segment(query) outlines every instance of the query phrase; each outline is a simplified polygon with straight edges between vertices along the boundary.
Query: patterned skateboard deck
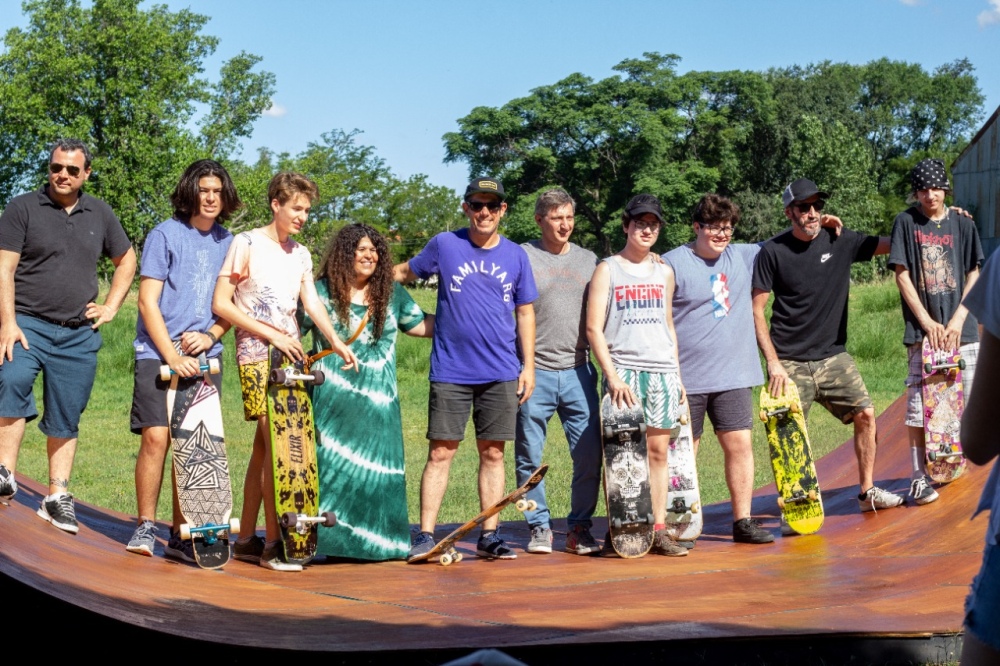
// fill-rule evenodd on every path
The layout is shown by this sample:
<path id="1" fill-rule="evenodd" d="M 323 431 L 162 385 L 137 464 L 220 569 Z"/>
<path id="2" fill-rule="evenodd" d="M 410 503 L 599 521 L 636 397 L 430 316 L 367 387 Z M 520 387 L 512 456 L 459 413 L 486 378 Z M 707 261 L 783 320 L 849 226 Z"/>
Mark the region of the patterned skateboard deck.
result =
<path id="1" fill-rule="evenodd" d="M 667 494 L 667 509 L 665 526 L 670 536 L 676 541 L 690 541 L 699 538 L 703 528 L 703 516 L 701 510 L 700 493 L 690 415 L 689 411 L 685 410 L 678 436 L 670 442 L 668 453 L 668 464 L 669 484 Z"/>
<path id="2" fill-rule="evenodd" d="M 230 558 L 229 533 L 238 533 L 238 520 L 231 519 L 232 497 L 219 392 L 208 377 L 208 372 L 218 373 L 217 363 L 211 366 L 202 359 L 204 375 L 187 379 L 172 375 L 167 397 L 175 487 L 184 524 L 178 526 L 183 539 L 191 538 L 195 560 L 202 568 L 213 569 L 223 567 Z"/>
<path id="3" fill-rule="evenodd" d="M 922 349 L 922 390 L 926 455 L 926 471 L 934 482 L 945 483 L 955 480 L 964 473 L 966 466 L 960 439 L 960 423 L 964 408 L 964 392 L 962 382 L 962 374 L 965 364 L 957 349 L 945 351 L 932 349 L 929 339 L 925 337 Z"/>
<path id="4" fill-rule="evenodd" d="M 795 384 L 789 380 L 786 384 L 784 394 L 776 398 L 771 396 L 766 385 L 762 388 L 760 395 L 760 418 L 764 422 L 778 494 L 778 504 L 789 526 L 798 534 L 810 534 L 819 530 L 824 520 L 822 499 L 799 395 Z"/>
<path id="5" fill-rule="evenodd" d="M 477 527 L 509 505 L 514 503 L 519 511 L 533 510 L 537 507 L 534 501 L 524 500 L 524 496 L 541 482 L 548 470 L 548 465 L 543 463 L 531 476 L 526 483 L 483 511 L 473 519 L 459 527 L 441 540 L 428 552 L 407 560 L 410 564 L 428 561 L 437 557 L 439 564 L 446 566 L 462 560 L 462 555 L 454 548 L 454 544 L 460 540 Z"/>
<path id="6" fill-rule="evenodd" d="M 267 397 L 268 419 L 272 445 L 272 458 L 275 492 L 275 510 L 280 524 L 286 560 L 291 563 L 305 564 L 315 556 L 317 545 L 316 524 L 335 525 L 333 513 L 318 515 L 319 495 L 314 421 L 311 400 L 306 388 L 306 382 L 321 384 L 325 380 L 321 372 L 311 373 L 307 363 L 292 363 L 277 349 L 271 347 Z"/>
<path id="7" fill-rule="evenodd" d="M 612 547 L 622 558 L 637 558 L 647 554 L 654 543 L 654 525 L 644 417 L 642 407 L 618 409 L 607 393 L 602 399 L 601 412 L 602 441 L 604 457 L 604 485 Z"/>

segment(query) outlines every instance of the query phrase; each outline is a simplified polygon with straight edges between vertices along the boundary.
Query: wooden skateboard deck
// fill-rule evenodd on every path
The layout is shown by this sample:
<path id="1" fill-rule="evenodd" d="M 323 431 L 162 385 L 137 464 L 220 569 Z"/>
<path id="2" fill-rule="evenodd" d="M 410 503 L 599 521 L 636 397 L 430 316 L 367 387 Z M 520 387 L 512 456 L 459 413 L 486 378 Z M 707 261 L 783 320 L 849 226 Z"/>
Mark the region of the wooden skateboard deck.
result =
<path id="1" fill-rule="evenodd" d="M 272 347 L 270 351 L 270 371 L 268 381 L 267 402 L 269 429 L 271 435 L 275 498 L 275 509 L 281 529 L 286 560 L 291 563 L 305 564 L 315 556 L 317 545 L 316 525 L 320 523 L 329 526 L 335 525 L 335 516 L 328 512 L 318 516 L 319 494 L 314 422 L 311 399 L 306 389 L 306 383 L 322 384 L 325 379 L 322 372 L 310 373 L 309 361 L 293 363 L 283 355 L 281 351 Z"/>
<path id="2" fill-rule="evenodd" d="M 810 534 L 819 530 L 824 520 L 822 498 L 808 436 L 802 407 L 796 385 L 789 379 L 782 396 L 773 399 L 765 384 L 760 393 L 760 418 L 764 422 L 778 494 L 778 504 L 790 528 L 800 534 Z"/>
<path id="3" fill-rule="evenodd" d="M 169 416 L 174 482 L 184 524 L 177 526 L 183 539 L 191 539 L 195 561 L 201 568 L 214 569 L 224 566 L 230 558 L 229 537 L 239 531 L 239 520 L 232 517 L 232 493 L 224 437 L 222 414 L 219 392 L 207 375 L 219 373 L 218 361 L 206 362 L 203 355 L 199 360 L 204 375 L 192 378 L 181 378 L 171 373 L 169 366 L 161 366 L 161 379 L 165 375 L 171 379 L 167 395 L 167 412 Z"/>
<path id="4" fill-rule="evenodd" d="M 670 536 L 676 541 L 693 541 L 699 537 L 703 528 L 703 516 L 701 510 L 700 494 L 690 415 L 686 409 L 681 418 L 681 424 L 678 436 L 670 442 L 668 453 L 668 466 L 669 482 L 667 494 L 667 509 L 665 526 Z"/>
<path id="5" fill-rule="evenodd" d="M 637 405 L 633 408 L 618 409 L 613 403 L 610 395 L 606 393 L 601 402 L 601 427 L 604 458 L 604 486 L 612 548 L 623 558 L 637 558 L 647 554 L 654 543 L 654 523 L 644 417 L 642 407 Z"/>
<path id="6" fill-rule="evenodd" d="M 447 566 L 462 559 L 462 554 L 454 548 L 454 544 L 488 519 L 497 514 L 508 505 L 515 504 L 519 511 L 533 510 L 537 507 L 534 501 L 523 500 L 524 496 L 541 482 L 548 470 L 548 465 L 543 463 L 531 476 L 526 483 L 483 511 L 478 515 L 449 534 L 440 541 L 428 552 L 407 560 L 411 564 L 427 561 L 437 558 L 440 565 Z"/>
<path id="7" fill-rule="evenodd" d="M 922 390 L 926 455 L 926 472 L 935 483 L 945 483 L 955 480 L 964 473 L 966 466 L 960 439 L 960 423 L 964 408 L 964 393 L 961 374 L 966 364 L 956 349 L 945 351 L 932 349 L 929 339 L 925 337 L 922 349 Z"/>

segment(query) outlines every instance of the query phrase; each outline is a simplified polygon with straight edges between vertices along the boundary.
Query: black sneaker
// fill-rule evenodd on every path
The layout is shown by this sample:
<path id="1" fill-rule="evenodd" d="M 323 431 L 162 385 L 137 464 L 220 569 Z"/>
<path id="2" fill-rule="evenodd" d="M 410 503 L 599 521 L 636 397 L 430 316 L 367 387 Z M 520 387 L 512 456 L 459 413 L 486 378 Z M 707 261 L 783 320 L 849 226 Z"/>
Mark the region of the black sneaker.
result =
<path id="1" fill-rule="evenodd" d="M 57 495 L 49 496 L 43 498 L 41 506 L 37 511 L 38 516 L 50 522 L 56 527 L 69 533 L 76 534 L 79 529 L 75 514 L 73 495 L 64 492 Z"/>
<path id="2" fill-rule="evenodd" d="M 610 532 L 607 532 L 604 539 L 599 555 L 600 557 L 615 558 L 620 557 L 619 555 L 613 546 Z"/>
<path id="3" fill-rule="evenodd" d="M 505 560 L 516 559 L 517 555 L 503 540 L 499 534 L 499 529 L 493 531 L 483 532 L 478 541 L 477 546 L 477 556 L 489 559 L 503 559 Z"/>
<path id="4" fill-rule="evenodd" d="M 436 544 L 433 534 L 428 532 L 420 532 L 414 537 L 412 545 L 407 556 L 408 561 L 425 554 L 432 550 Z"/>
<path id="5" fill-rule="evenodd" d="M 17 493 L 17 484 L 13 473 L 4 465 L 0 462 L 0 500 L 7 502 Z"/>
<path id="6" fill-rule="evenodd" d="M 164 556 L 190 563 L 194 563 L 193 546 L 191 540 L 182 540 L 180 536 L 179 532 L 172 532 L 167 544 L 164 548 Z"/>
<path id="7" fill-rule="evenodd" d="M 762 528 L 759 522 L 753 518 L 745 518 L 733 523 L 733 540 L 737 543 L 746 543 L 757 544 L 772 543 L 774 540 L 774 535 Z"/>

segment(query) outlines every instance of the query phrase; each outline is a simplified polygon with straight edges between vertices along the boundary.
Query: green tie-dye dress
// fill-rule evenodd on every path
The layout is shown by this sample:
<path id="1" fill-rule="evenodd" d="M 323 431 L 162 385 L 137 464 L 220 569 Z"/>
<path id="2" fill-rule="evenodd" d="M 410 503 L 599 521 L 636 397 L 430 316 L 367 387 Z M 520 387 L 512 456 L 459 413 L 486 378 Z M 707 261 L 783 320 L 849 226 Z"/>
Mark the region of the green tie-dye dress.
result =
<path id="1" fill-rule="evenodd" d="M 326 375 L 325 383 L 314 388 L 313 397 L 320 482 L 320 511 L 334 511 L 338 524 L 332 528 L 320 528 L 318 553 L 331 556 L 369 560 L 405 559 L 410 543 L 404 468 L 404 453 L 400 407 L 397 390 L 396 357 L 396 339 L 398 331 L 408 331 L 423 320 L 424 314 L 403 287 L 396 284 L 381 338 L 372 346 L 372 320 L 350 347 L 359 360 L 359 372 L 341 370 L 342 359 L 333 353 L 315 363 Z M 366 306 L 351 304 L 350 327 L 343 327 L 333 314 L 326 279 L 316 281 L 317 291 L 333 320 L 337 334 L 344 341 L 351 337 L 365 315 Z M 302 331 L 313 330 L 314 352 L 331 347 L 305 315 Z"/>

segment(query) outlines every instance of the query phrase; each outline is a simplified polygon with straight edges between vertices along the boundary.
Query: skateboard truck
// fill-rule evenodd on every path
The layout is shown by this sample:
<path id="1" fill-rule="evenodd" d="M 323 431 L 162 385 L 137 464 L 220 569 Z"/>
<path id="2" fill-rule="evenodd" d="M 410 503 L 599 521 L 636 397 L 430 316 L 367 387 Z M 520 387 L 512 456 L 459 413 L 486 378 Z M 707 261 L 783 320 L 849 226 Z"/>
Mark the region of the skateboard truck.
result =
<path id="1" fill-rule="evenodd" d="M 291 386 L 297 381 L 311 382 L 315 386 L 325 383 L 325 374 L 320 370 L 316 370 L 310 373 L 301 372 L 301 369 L 297 363 L 295 367 L 281 368 L 274 369 L 270 372 L 269 379 L 270 383 L 280 385 Z"/>
<path id="2" fill-rule="evenodd" d="M 699 502 L 695 502 L 689 507 L 683 498 L 679 497 L 674 499 L 673 503 L 668 506 L 667 512 L 677 514 L 694 513 L 698 513 L 701 507 Z"/>
<path id="3" fill-rule="evenodd" d="M 317 516 L 309 516 L 292 512 L 285 512 L 280 517 L 280 523 L 283 528 L 288 529 L 293 529 L 302 536 L 308 534 L 313 524 L 318 524 L 327 527 L 331 527 L 337 524 L 336 515 L 332 512 L 325 512 Z"/>
<path id="4" fill-rule="evenodd" d="M 219 360 L 215 358 L 207 360 L 208 362 L 199 365 L 199 369 L 202 373 L 215 374 L 219 374 L 220 370 Z M 159 376 L 162 381 L 170 381 L 171 375 L 177 374 L 166 364 L 162 364 L 160 367 Z"/>
<path id="5" fill-rule="evenodd" d="M 941 460 L 955 461 L 964 458 L 964 453 L 960 451 L 933 451 L 929 450 L 927 453 L 927 457 L 930 461 L 934 462 Z"/>
<path id="6" fill-rule="evenodd" d="M 240 529 L 240 522 L 238 518 L 231 518 L 228 524 L 206 524 L 201 526 L 193 527 L 186 523 L 179 525 L 179 532 L 182 540 L 189 540 L 195 537 L 199 537 L 209 546 L 214 544 L 224 534 L 234 535 L 239 533 Z"/>

